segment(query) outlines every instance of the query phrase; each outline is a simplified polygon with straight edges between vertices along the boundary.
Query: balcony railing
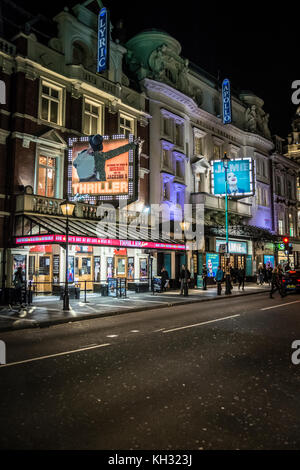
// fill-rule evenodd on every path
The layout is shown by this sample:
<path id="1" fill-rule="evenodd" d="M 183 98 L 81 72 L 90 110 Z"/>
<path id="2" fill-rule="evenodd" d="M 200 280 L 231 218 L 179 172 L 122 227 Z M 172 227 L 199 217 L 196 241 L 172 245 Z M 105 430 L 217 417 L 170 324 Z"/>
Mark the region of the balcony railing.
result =
<path id="1" fill-rule="evenodd" d="M 16 46 L 14 45 L 2 38 L 0 38 L 0 52 L 2 52 L 9 55 L 15 55 L 16 51 Z"/>
<path id="2" fill-rule="evenodd" d="M 208 209 L 220 211 L 225 211 L 225 198 L 218 197 L 204 193 L 193 193 L 191 196 L 192 204 L 204 204 L 205 209 Z M 228 199 L 228 208 L 229 212 L 237 214 L 246 217 L 252 217 L 251 210 L 251 205 L 244 203 L 240 201 L 232 200 Z"/>
<path id="3" fill-rule="evenodd" d="M 116 210 L 102 206 L 98 206 L 86 203 L 78 202 L 75 209 L 74 215 L 79 218 L 93 220 L 101 220 L 104 216 L 107 221 L 115 222 L 116 221 L 126 224 L 130 223 L 139 217 L 139 223 L 143 226 L 148 227 L 148 214 L 140 212 L 120 210 Z M 20 215 L 26 213 L 55 216 L 62 216 L 62 213 L 60 205 L 63 200 L 61 199 L 52 198 L 36 195 L 22 194 L 16 196 L 16 214 Z"/>

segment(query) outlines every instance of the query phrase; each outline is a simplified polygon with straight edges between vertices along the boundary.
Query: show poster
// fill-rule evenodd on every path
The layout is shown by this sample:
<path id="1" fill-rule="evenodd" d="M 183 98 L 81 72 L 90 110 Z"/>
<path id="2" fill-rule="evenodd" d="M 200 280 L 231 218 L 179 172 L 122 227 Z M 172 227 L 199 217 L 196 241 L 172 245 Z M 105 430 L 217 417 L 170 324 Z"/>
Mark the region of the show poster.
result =
<path id="1" fill-rule="evenodd" d="M 251 158 L 243 158 L 241 159 L 233 159 L 229 161 L 227 173 L 227 194 L 234 196 L 248 196 L 253 195 L 253 177 L 252 162 Z M 225 196 L 226 192 L 225 187 L 225 169 L 222 160 L 215 160 L 211 162 L 212 170 L 212 191 L 214 195 Z"/>
<path id="2" fill-rule="evenodd" d="M 146 258 L 142 258 L 141 260 L 140 258 L 140 279 L 145 278 L 143 279 L 148 278 L 148 265 L 147 260 Z"/>
<path id="3" fill-rule="evenodd" d="M 129 138 L 119 138 L 117 139 L 103 139 L 103 150 L 95 152 L 90 148 L 88 140 L 84 139 L 73 140 L 70 152 L 72 167 L 72 196 L 88 195 L 90 196 L 129 195 L 129 161 L 134 159 L 129 157 L 130 152 L 134 152 L 136 147 L 133 142 L 129 142 Z"/>
<path id="4" fill-rule="evenodd" d="M 219 264 L 219 254 L 213 253 L 206 253 L 206 265 L 207 269 L 208 277 L 215 277 L 216 275 Z"/>
<path id="5" fill-rule="evenodd" d="M 127 276 L 128 280 L 133 281 L 134 279 L 134 258 L 132 257 L 128 257 L 128 272 Z"/>
<path id="6" fill-rule="evenodd" d="M 265 263 L 266 267 L 271 266 L 273 269 L 274 267 L 275 260 L 274 255 L 264 255 L 264 265 Z"/>

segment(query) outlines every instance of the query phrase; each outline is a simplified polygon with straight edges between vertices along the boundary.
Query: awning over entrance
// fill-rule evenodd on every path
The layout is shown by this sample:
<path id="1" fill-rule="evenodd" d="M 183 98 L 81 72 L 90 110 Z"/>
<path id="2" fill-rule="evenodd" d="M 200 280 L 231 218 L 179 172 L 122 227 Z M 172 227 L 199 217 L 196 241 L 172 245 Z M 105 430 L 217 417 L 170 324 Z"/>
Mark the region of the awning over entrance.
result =
<path id="1" fill-rule="evenodd" d="M 145 227 L 138 230 L 128 225 L 107 222 L 103 223 L 96 221 L 84 219 L 69 218 L 69 235 L 68 240 L 69 244 L 100 246 L 109 246 L 150 249 L 177 250 L 181 251 L 186 249 L 185 244 L 174 243 L 174 240 L 167 238 L 149 238 L 149 228 Z M 22 246 L 26 245 L 47 244 L 60 244 L 66 242 L 66 220 L 61 217 L 49 217 L 27 216 L 23 217 L 26 219 L 27 235 L 15 236 L 15 245 Z"/>

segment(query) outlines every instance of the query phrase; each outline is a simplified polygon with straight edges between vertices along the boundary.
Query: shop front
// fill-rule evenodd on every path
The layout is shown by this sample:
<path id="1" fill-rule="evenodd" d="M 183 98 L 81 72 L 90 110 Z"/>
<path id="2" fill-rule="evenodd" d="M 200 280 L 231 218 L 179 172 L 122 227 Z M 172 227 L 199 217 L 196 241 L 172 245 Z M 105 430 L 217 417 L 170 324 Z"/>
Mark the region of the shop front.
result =
<path id="1" fill-rule="evenodd" d="M 229 262 L 233 269 L 238 269 L 242 268 L 246 270 L 245 271 L 247 277 L 251 277 L 253 274 L 253 263 L 252 242 L 248 240 L 241 240 L 229 239 L 228 247 L 229 253 Z M 224 271 L 226 262 L 225 252 L 226 248 L 226 239 L 216 238 L 215 241 L 216 253 L 218 253 L 219 257 L 218 261 Z M 217 260 L 213 259 L 207 262 L 211 264 L 214 262 L 214 267 L 217 263 Z"/>

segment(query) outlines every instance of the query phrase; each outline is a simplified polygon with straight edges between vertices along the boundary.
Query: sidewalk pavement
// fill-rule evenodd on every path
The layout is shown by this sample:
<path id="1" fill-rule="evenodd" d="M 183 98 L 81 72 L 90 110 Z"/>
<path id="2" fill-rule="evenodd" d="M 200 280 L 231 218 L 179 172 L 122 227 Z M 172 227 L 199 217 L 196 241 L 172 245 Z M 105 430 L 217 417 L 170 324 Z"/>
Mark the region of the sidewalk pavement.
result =
<path id="1" fill-rule="evenodd" d="M 229 296 L 224 296 L 225 288 L 222 289 L 222 295 L 218 297 L 216 287 L 212 286 L 205 291 L 201 289 L 190 289 L 187 297 L 180 295 L 180 290 L 174 290 L 161 293 L 152 294 L 152 292 L 138 293 L 127 291 L 127 298 L 115 298 L 93 293 L 88 293 L 86 297 L 86 304 L 83 299 L 75 300 L 70 300 L 70 311 L 67 312 L 63 311 L 63 302 L 56 296 L 35 296 L 32 304 L 24 309 L 19 310 L 16 306 L 11 310 L 8 306 L 0 307 L 0 331 L 10 331 L 18 329 L 41 327 L 48 327 L 52 325 L 108 316 L 117 315 L 130 312 L 135 312 L 200 302 L 212 300 L 219 300 Z M 266 293 L 270 290 L 269 286 L 259 286 L 253 283 L 245 284 L 245 291 L 239 290 L 235 285 L 229 298 L 254 294 Z"/>

